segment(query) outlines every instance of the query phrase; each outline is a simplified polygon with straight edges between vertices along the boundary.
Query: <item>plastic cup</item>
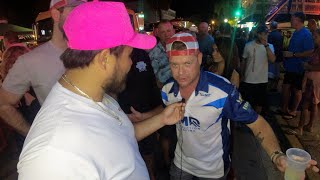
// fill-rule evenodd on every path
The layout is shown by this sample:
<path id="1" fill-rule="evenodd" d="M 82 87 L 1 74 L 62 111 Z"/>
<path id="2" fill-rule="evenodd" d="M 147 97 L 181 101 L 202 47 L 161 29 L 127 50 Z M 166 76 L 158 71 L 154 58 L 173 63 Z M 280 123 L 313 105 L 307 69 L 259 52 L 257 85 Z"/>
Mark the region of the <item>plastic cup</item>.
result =
<path id="1" fill-rule="evenodd" d="M 308 164 L 311 159 L 311 157 L 309 153 L 301 149 L 295 148 L 291 148 L 286 151 L 287 159 L 287 165 L 288 165 L 285 172 L 285 176 L 284 179 L 287 180 L 303 180 L 305 176 L 305 170 Z"/>

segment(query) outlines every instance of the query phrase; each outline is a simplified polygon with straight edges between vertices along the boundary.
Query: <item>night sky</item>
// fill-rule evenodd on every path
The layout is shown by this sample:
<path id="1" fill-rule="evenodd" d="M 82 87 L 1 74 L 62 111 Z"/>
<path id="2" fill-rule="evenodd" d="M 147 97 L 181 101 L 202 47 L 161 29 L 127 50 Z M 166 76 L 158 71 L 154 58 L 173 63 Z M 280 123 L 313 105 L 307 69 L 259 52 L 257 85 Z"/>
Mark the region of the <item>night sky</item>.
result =
<path id="1" fill-rule="evenodd" d="M 7 17 L 9 21 L 9 23 L 18 25 L 30 28 L 38 13 L 44 11 L 48 10 L 49 6 L 50 0 L 0 0 L 0 17 Z"/>
<path id="2" fill-rule="evenodd" d="M 50 0 L 0 0 L 0 17 L 7 17 L 10 23 L 30 28 L 38 13 L 44 11 L 48 10 L 50 2 Z M 177 17 L 187 18 L 193 15 L 197 15 L 202 20 L 206 20 L 211 18 L 213 5 L 217 1 L 209 0 L 172 0 L 171 9 L 176 10 Z"/>
<path id="3" fill-rule="evenodd" d="M 171 8 L 177 11 L 176 12 L 177 17 L 188 18 L 192 16 L 193 15 L 197 15 L 200 19 L 201 20 L 207 21 L 212 18 L 214 3 L 215 3 L 221 0 L 172 0 Z"/>

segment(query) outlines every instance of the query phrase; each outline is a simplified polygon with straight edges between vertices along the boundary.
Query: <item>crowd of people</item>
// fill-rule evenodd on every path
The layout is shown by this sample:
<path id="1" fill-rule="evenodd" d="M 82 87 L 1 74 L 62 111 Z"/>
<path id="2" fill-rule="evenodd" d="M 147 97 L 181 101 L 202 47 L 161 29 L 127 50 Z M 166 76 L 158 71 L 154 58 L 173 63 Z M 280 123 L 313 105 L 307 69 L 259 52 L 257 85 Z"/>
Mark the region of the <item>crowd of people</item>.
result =
<path id="1" fill-rule="evenodd" d="M 234 30 L 228 23 L 220 24 L 219 31 L 214 36 L 210 35 L 207 22 L 199 23 L 199 32 L 176 32 L 170 21 L 164 20 L 159 23 L 157 29 L 157 37 L 136 33 L 132 26 L 124 4 L 120 2 L 73 0 L 51 0 L 50 9 L 53 21 L 53 35 L 51 40 L 30 51 L 29 49 L 18 42 L 16 34 L 10 32 L 5 35 L 6 48 L 1 66 L 1 73 L 3 80 L 0 90 L 0 118 L 17 132 L 17 145 L 20 155 L 17 169 L 20 180 L 67 179 L 157 179 L 159 173 L 157 168 L 162 167 L 172 180 L 205 179 L 220 180 L 227 179 L 232 169 L 230 156 L 232 149 L 232 134 L 234 124 L 241 124 L 250 128 L 277 168 L 283 172 L 287 167 L 286 158 L 271 127 L 261 115 L 267 106 L 267 92 L 270 79 L 279 79 L 281 63 L 285 71 L 283 86 L 283 103 L 279 111 L 285 119 L 295 118 L 298 106 L 303 96 L 301 120 L 297 129 L 292 129 L 291 133 L 302 134 L 304 130 L 311 131 L 315 122 L 320 95 L 320 31 L 317 27 L 316 21 L 310 20 L 307 29 L 303 25 L 305 18 L 303 13 L 294 13 L 290 22 L 295 30 L 288 41 L 277 29 L 277 22 L 272 22 L 269 29 L 263 23 L 252 31 L 253 35 L 249 41 L 243 33 Z M 308 167 L 317 172 L 316 161 L 311 160 Z M 155 161 L 155 148 L 159 149 L 161 158 Z M 309 123 L 305 126 L 308 110 L 311 110 Z M 275 67 L 270 78 L 270 67 Z M 290 106 L 290 95 L 294 103 Z"/>

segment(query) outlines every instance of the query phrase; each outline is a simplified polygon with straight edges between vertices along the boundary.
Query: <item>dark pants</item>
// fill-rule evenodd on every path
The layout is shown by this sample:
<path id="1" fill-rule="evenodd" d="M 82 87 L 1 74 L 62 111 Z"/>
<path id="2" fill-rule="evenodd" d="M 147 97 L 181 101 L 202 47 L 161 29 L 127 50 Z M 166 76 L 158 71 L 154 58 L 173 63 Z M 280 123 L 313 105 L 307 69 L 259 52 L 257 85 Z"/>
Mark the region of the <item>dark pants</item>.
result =
<path id="1" fill-rule="evenodd" d="M 227 174 L 229 173 L 226 173 L 223 177 L 219 178 L 207 178 L 197 177 L 190 174 L 184 171 L 179 168 L 173 163 L 171 164 L 170 173 L 170 179 L 173 180 L 226 180 L 227 178 Z"/>

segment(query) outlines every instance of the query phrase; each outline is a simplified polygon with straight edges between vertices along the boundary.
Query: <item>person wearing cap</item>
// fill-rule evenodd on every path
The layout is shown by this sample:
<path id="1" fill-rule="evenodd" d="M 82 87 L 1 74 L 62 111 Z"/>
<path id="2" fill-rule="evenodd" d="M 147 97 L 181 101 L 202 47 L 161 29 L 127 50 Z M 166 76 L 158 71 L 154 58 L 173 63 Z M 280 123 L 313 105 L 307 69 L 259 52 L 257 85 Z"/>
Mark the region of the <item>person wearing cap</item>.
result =
<path id="1" fill-rule="evenodd" d="M 276 58 L 274 54 L 274 49 L 273 45 L 267 42 L 268 32 L 268 28 L 264 25 L 259 25 L 256 30 L 256 35 L 254 40 L 246 44 L 244 49 L 242 65 L 243 69 L 241 72 L 243 72 L 243 80 L 240 86 L 240 90 L 242 94 L 244 99 L 250 102 L 250 104 L 254 107 L 255 111 L 259 114 L 261 113 L 262 107 L 266 105 L 268 76 L 268 62 L 274 63 Z"/>
<path id="2" fill-rule="evenodd" d="M 42 105 L 52 87 L 65 71 L 65 69 L 59 57 L 66 48 L 66 43 L 61 31 L 64 20 L 68 13 L 72 10 L 74 6 L 78 5 L 84 2 L 79 0 L 51 0 L 50 9 L 53 21 L 53 35 L 51 40 L 34 49 L 34 50 L 19 57 L 17 61 L 7 75 L 0 89 L 0 116 L 4 121 L 15 129 L 19 133 L 24 136 L 26 136 L 30 128 L 31 122 L 27 122 L 15 107 L 17 103 L 28 90 L 32 86 L 39 101 Z"/>
<path id="3" fill-rule="evenodd" d="M 110 95 L 119 94 L 125 87 L 125 80 L 132 63 L 130 58 L 133 47 L 143 49 L 150 49 L 156 45 L 156 39 L 152 36 L 135 33 L 131 24 L 129 16 L 123 3 L 117 2 L 94 1 L 80 5 L 72 10 L 66 18 L 63 27 L 68 43 L 68 47 L 61 56 L 66 71 L 52 89 L 41 108 L 27 136 L 17 167 L 20 180 L 55 180 L 84 179 L 88 180 L 131 179 L 144 180 L 149 178 L 147 169 L 139 152 L 137 142 L 165 125 L 174 124 L 180 120 L 184 111 L 184 103 L 177 103 L 167 107 L 162 113 L 140 123 L 133 125 L 116 101 Z"/>
<path id="4" fill-rule="evenodd" d="M 184 117 L 176 126 L 178 141 L 175 152 L 174 160 L 170 170 L 171 180 L 183 179 L 184 180 L 190 180 L 196 177 L 200 179 L 226 179 L 227 174 L 231 165 L 229 152 L 230 148 L 230 137 L 229 119 L 246 124 L 252 130 L 256 137 L 270 156 L 272 160 L 280 170 L 284 171 L 286 162 L 284 154 L 282 153 L 276 138 L 269 124 L 251 108 L 250 104 L 242 99 L 235 86 L 231 85 L 229 81 L 222 77 L 203 70 L 199 67 L 201 66 L 202 55 L 199 51 L 199 46 L 197 41 L 191 34 L 185 33 L 178 33 L 169 39 L 166 46 L 173 78 L 164 85 L 162 89 L 162 98 L 165 105 L 169 105 L 176 102 L 183 101 L 186 103 Z M 312 164 L 317 163 L 312 160 Z"/>
<path id="5" fill-rule="evenodd" d="M 289 120 L 295 118 L 297 115 L 297 110 L 299 105 L 302 98 L 302 84 L 304 73 L 305 73 L 303 65 L 306 62 L 310 61 L 310 58 L 314 50 L 314 44 L 311 33 L 304 27 L 305 15 L 303 12 L 295 12 L 291 17 L 291 25 L 295 30 L 290 40 L 288 50 L 283 52 L 284 59 L 283 63 L 285 71 L 282 90 L 282 106 L 279 112 L 283 118 Z M 291 96 L 293 100 L 291 109 L 289 106 L 289 103 Z M 293 88 L 294 93 L 290 93 Z"/>

